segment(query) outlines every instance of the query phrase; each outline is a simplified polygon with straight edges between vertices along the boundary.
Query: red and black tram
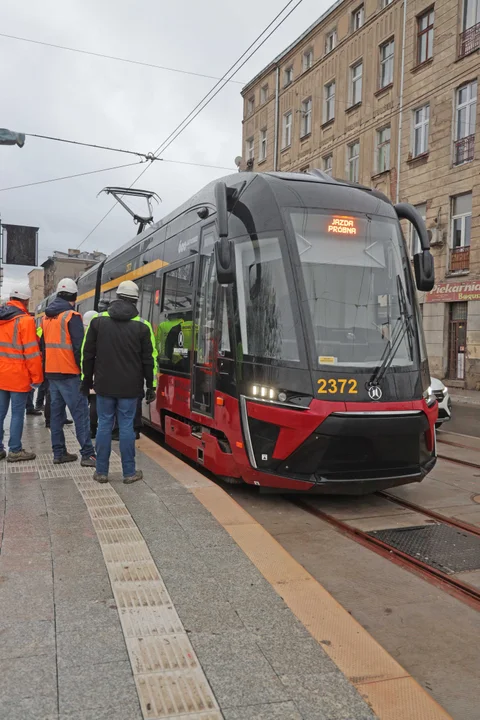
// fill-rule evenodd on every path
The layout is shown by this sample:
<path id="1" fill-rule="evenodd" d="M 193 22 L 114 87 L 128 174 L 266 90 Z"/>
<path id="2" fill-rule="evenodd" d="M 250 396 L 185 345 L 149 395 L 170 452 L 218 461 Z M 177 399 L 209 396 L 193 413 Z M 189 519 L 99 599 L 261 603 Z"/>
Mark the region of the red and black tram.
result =
<path id="1" fill-rule="evenodd" d="M 130 278 L 139 284 L 141 295 L 138 312 L 153 325 L 158 353 L 158 386 L 156 402 L 144 407 L 144 421 L 163 432 L 166 444 L 225 480 L 284 490 L 359 494 L 421 480 L 436 463 L 435 430 L 437 402 L 430 388 L 430 374 L 410 260 L 399 220 L 411 222 L 419 240 L 419 252 L 413 257 L 416 288 L 426 291 L 434 285 L 434 270 L 425 223 L 412 206 L 403 203 L 394 207 L 383 194 L 315 172 L 307 173 L 238 173 L 207 186 L 183 206 L 143 232 L 79 279 L 78 309 L 82 312 L 112 300 L 119 282 Z"/>

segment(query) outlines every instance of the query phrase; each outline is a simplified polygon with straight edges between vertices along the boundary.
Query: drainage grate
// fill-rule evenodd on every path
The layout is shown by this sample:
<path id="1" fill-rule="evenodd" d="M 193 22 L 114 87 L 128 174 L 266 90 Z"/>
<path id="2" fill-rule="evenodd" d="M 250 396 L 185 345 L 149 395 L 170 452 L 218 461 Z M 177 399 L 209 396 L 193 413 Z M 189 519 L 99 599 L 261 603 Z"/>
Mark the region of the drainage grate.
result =
<path id="1" fill-rule="evenodd" d="M 422 562 L 447 574 L 480 569 L 480 537 L 444 524 L 431 525 L 379 530 L 367 534 L 374 537 Z"/>

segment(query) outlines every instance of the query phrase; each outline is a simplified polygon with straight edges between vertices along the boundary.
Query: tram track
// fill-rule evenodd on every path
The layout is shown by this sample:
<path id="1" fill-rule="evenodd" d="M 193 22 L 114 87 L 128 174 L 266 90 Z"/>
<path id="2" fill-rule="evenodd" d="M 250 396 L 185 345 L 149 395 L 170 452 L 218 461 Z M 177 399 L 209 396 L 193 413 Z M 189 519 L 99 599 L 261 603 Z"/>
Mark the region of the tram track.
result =
<path id="1" fill-rule="evenodd" d="M 338 531 L 361 545 L 375 552 L 393 563 L 418 575 L 427 581 L 460 600 L 480 612 L 480 590 L 408 554 L 330 514 L 297 497 L 285 496 L 290 503 L 332 526 Z M 476 536 L 480 536 L 480 529 L 442 515 L 400 499 L 398 504 L 423 514 L 432 519 Z M 396 503 L 397 498 L 392 497 L 387 493 L 378 493 Z"/>

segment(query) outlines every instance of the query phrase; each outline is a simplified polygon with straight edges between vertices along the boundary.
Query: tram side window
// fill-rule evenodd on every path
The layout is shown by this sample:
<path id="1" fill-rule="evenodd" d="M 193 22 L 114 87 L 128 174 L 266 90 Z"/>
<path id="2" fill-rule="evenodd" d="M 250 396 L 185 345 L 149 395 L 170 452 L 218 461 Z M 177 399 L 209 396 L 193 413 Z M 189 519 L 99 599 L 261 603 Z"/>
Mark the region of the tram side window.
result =
<path id="1" fill-rule="evenodd" d="M 150 310 L 152 302 L 152 298 L 154 291 L 154 284 L 155 278 L 154 273 L 145 277 L 139 282 L 140 296 L 138 307 L 140 317 L 146 320 L 150 320 Z"/>
<path id="2" fill-rule="evenodd" d="M 164 291 L 162 311 L 156 333 L 159 366 L 184 373 L 190 373 L 190 358 L 193 341 L 193 319 L 192 315 L 194 263 L 192 262 L 164 274 Z"/>
<path id="3" fill-rule="evenodd" d="M 161 319 L 162 288 L 163 278 L 163 270 L 158 270 L 155 275 L 154 280 L 153 295 L 151 315 L 151 322 L 154 333 L 157 331 L 157 328 Z"/>
<path id="4" fill-rule="evenodd" d="M 222 356 L 229 355 L 231 352 L 229 329 L 229 323 L 227 301 L 227 288 L 222 287 L 220 291 L 221 305 L 221 315 L 222 321 L 220 343 L 219 349 Z"/>

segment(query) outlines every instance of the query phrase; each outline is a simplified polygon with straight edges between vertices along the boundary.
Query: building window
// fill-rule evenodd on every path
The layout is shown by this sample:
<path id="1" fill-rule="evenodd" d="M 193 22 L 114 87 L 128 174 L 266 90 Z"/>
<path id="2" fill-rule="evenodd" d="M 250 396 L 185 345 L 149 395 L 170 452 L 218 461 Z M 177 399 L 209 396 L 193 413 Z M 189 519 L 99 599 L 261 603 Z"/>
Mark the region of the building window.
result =
<path id="1" fill-rule="evenodd" d="M 469 271 L 472 208 L 472 193 L 467 193 L 452 198 L 452 216 L 451 239 L 450 266 L 450 272 Z"/>
<path id="2" fill-rule="evenodd" d="M 420 239 L 417 232 L 412 224 L 410 224 L 410 257 L 412 257 L 420 252 L 421 248 Z M 426 218 L 427 207 L 426 203 L 422 203 L 414 206 L 417 211 L 420 215 L 425 222 Z"/>
<path id="3" fill-rule="evenodd" d="M 335 88 L 336 90 L 335 80 L 325 85 L 324 92 L 325 96 L 324 113 L 324 122 L 328 122 L 334 119 L 335 115 Z"/>
<path id="4" fill-rule="evenodd" d="M 364 6 L 363 4 L 359 6 L 352 12 L 351 19 L 352 32 L 356 31 L 362 27 L 364 23 Z"/>
<path id="5" fill-rule="evenodd" d="M 326 35 L 325 44 L 325 54 L 327 54 L 334 50 L 337 45 L 337 31 L 338 30 L 334 29 Z"/>
<path id="6" fill-rule="evenodd" d="M 382 0 L 382 8 L 384 8 L 393 3 L 393 0 Z"/>
<path id="7" fill-rule="evenodd" d="M 251 96 L 247 101 L 247 115 L 249 115 L 253 114 L 255 107 L 255 100 L 254 96 Z"/>
<path id="8" fill-rule="evenodd" d="M 454 164 L 458 165 L 474 160 L 475 131 L 477 104 L 477 80 L 464 85 L 456 90 L 456 120 L 454 154 Z"/>
<path id="9" fill-rule="evenodd" d="M 462 31 L 460 35 L 460 40 L 459 53 L 460 57 L 470 54 L 480 48 L 480 0 L 463 0 Z"/>
<path id="10" fill-rule="evenodd" d="M 380 46 L 380 88 L 383 88 L 393 83 L 394 59 L 394 39 L 388 41 Z"/>
<path id="11" fill-rule="evenodd" d="M 417 64 L 423 63 L 432 58 L 433 54 L 434 22 L 434 10 L 432 7 L 417 18 Z"/>
<path id="12" fill-rule="evenodd" d="M 313 49 L 308 49 L 303 55 L 303 70 L 304 72 L 311 68 L 313 64 Z"/>
<path id="13" fill-rule="evenodd" d="M 252 137 L 246 140 L 246 155 L 247 161 L 249 160 L 253 160 L 254 158 L 254 138 Z"/>
<path id="14" fill-rule="evenodd" d="M 363 62 L 361 61 L 356 64 L 350 68 L 350 105 L 353 106 L 361 102 L 362 98 L 362 84 L 363 66 Z"/>
<path id="15" fill-rule="evenodd" d="M 288 67 L 284 70 L 284 86 L 286 86 L 292 83 L 293 81 L 293 65 Z"/>
<path id="16" fill-rule="evenodd" d="M 260 93 L 260 100 L 261 104 L 263 104 L 267 102 L 268 98 L 268 85 L 266 85 L 261 88 Z"/>
<path id="17" fill-rule="evenodd" d="M 301 133 L 300 137 L 305 137 L 311 133 L 312 100 L 313 99 L 309 98 L 302 102 L 302 106 L 301 113 L 302 117 L 301 128 Z"/>
<path id="18" fill-rule="evenodd" d="M 360 147 L 360 143 L 361 142 L 357 141 L 353 143 L 348 145 L 348 179 L 350 182 L 359 183 L 359 163 Z"/>
<path id="19" fill-rule="evenodd" d="M 390 169 L 390 152 L 391 130 L 391 126 L 387 126 L 377 131 L 377 146 L 376 150 L 377 160 L 376 164 L 378 173 L 384 172 Z"/>
<path id="20" fill-rule="evenodd" d="M 267 129 L 262 129 L 260 132 L 259 155 L 259 160 L 264 161 L 267 156 Z"/>
<path id="21" fill-rule="evenodd" d="M 333 162 L 333 154 L 329 154 L 323 158 L 323 170 L 327 175 L 332 176 Z"/>
<path id="22" fill-rule="evenodd" d="M 414 158 L 428 152 L 429 119 L 429 105 L 426 105 L 413 111 L 413 145 L 412 152 Z"/>
<path id="23" fill-rule="evenodd" d="M 291 111 L 290 111 L 283 115 L 283 141 L 282 145 L 284 149 L 285 148 L 291 145 L 292 133 L 292 125 L 293 115 Z"/>

